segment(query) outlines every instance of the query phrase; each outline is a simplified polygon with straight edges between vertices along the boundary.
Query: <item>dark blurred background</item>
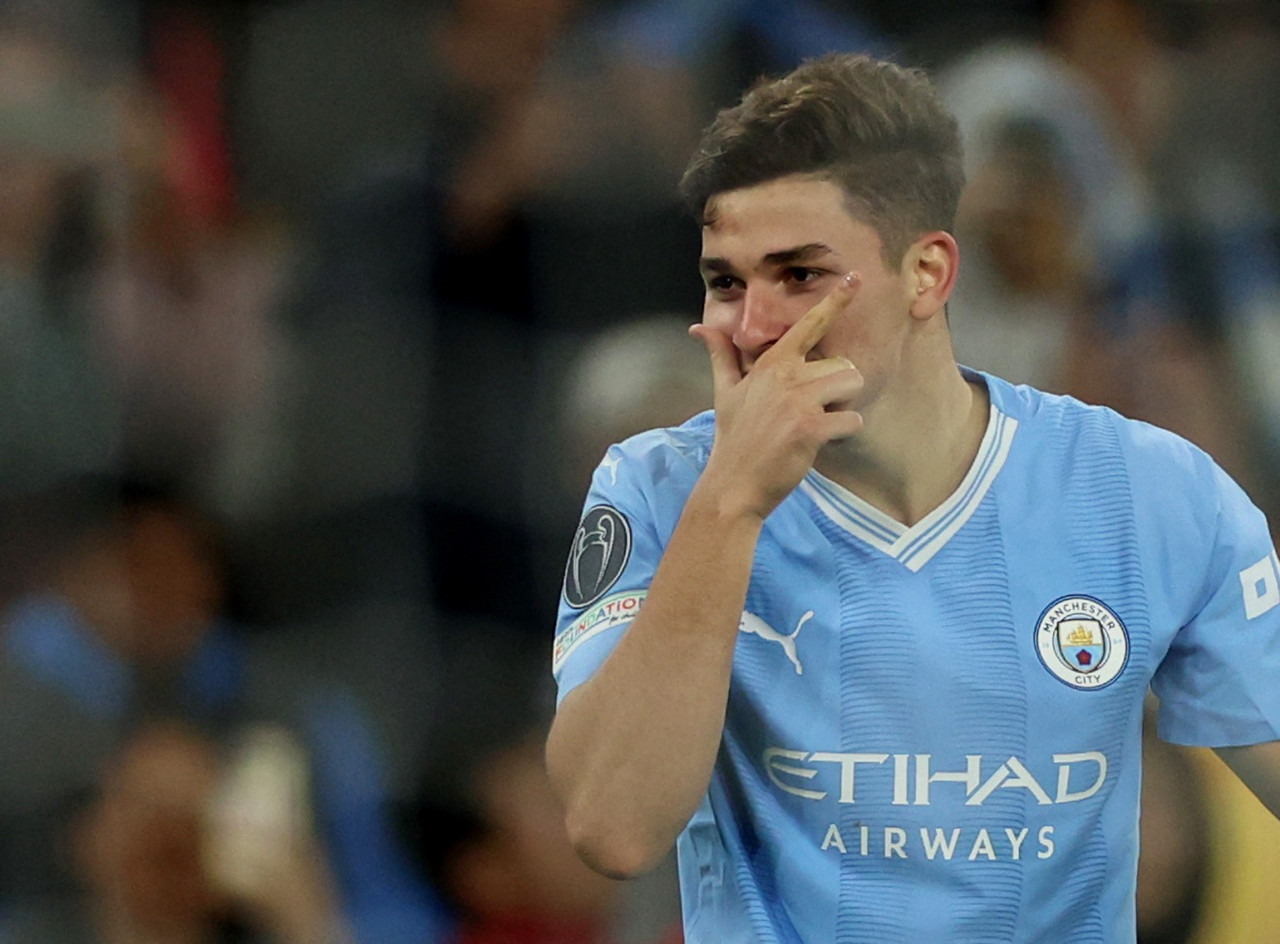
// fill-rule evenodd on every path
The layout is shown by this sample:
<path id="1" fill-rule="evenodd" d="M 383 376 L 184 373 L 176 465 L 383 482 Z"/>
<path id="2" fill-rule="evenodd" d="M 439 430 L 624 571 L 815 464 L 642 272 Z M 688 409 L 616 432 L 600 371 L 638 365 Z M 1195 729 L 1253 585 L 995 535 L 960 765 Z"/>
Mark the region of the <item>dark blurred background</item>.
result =
<path id="1" fill-rule="evenodd" d="M 316 927 L 366 941 L 678 941 L 671 869 L 630 887 L 600 882 L 567 856 L 534 744 L 553 704 L 548 656 L 564 555 L 592 469 L 608 444 L 649 426 L 676 423 L 711 404 L 702 352 L 684 330 L 701 312 L 697 229 L 676 204 L 675 184 L 700 129 L 752 79 L 830 50 L 864 50 L 930 69 L 963 124 L 970 184 L 957 227 L 965 265 L 950 311 L 961 361 L 1166 425 L 1208 449 L 1278 522 L 1280 514 L 1280 3 L 1257 0 L 1050 0 L 914 5 L 866 0 L 0 0 L 0 701 L 0 941 L 318 940 Z M 1174 752 L 1149 765 L 1141 940 L 1255 944 L 1280 941 L 1280 834 L 1202 753 Z M 175 815 L 172 842 L 156 841 L 159 807 Z"/>

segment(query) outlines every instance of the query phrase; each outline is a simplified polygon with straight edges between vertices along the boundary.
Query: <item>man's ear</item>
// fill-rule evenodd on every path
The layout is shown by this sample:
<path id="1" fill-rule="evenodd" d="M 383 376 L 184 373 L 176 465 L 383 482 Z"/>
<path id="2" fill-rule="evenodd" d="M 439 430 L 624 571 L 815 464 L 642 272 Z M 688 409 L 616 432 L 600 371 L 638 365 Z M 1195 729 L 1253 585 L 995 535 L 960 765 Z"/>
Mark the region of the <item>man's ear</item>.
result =
<path id="1" fill-rule="evenodd" d="M 921 237 L 908 248 L 903 264 L 913 298 L 911 304 L 911 314 L 918 319 L 926 320 L 943 309 L 953 289 L 958 268 L 959 256 L 958 246 L 953 236 L 945 231 L 933 231 Z"/>

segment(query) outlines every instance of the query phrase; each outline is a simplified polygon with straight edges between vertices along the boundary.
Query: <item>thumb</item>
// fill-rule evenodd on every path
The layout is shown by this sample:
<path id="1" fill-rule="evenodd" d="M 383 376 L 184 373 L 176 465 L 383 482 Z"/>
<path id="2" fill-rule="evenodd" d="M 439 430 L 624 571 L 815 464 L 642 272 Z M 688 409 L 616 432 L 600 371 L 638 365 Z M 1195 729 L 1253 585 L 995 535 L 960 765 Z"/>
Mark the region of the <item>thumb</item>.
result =
<path id="1" fill-rule="evenodd" d="M 689 335 L 699 338 L 705 346 L 710 359 L 715 400 L 719 403 L 726 394 L 744 378 L 739 364 L 736 347 L 728 336 L 701 323 L 690 326 Z"/>

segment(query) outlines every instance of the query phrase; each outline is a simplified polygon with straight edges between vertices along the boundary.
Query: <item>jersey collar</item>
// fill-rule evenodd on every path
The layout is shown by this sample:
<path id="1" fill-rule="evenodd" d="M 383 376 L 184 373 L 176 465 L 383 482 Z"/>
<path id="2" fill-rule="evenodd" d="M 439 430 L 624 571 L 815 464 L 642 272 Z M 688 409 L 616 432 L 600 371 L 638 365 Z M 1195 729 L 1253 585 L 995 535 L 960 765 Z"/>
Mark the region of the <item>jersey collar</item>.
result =
<path id="1" fill-rule="evenodd" d="M 993 391 L 987 426 L 977 454 L 965 477 L 951 496 L 916 524 L 909 527 L 891 517 L 842 486 L 811 469 L 798 489 L 811 499 L 820 511 L 838 527 L 898 561 L 914 572 L 918 572 L 970 518 L 986 495 L 1007 458 L 1018 422 L 999 408 Z"/>

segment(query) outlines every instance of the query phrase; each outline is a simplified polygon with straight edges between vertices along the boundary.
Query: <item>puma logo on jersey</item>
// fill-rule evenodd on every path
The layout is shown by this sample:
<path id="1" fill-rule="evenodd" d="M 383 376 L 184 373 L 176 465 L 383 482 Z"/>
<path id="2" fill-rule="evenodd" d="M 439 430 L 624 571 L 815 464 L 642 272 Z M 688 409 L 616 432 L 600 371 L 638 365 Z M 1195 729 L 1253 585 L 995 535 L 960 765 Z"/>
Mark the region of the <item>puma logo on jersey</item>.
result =
<path id="1" fill-rule="evenodd" d="M 618 466 L 622 457 L 618 455 L 607 455 L 600 463 L 601 468 L 608 470 L 610 477 L 610 481 L 612 485 L 617 485 L 617 476 Z"/>
<path id="2" fill-rule="evenodd" d="M 795 628 L 790 634 L 782 634 L 757 616 L 744 610 L 739 626 L 740 633 L 754 634 L 767 641 L 778 643 L 794 667 L 797 675 L 803 674 L 803 667 L 799 659 L 796 646 L 796 639 L 805 623 L 814 616 L 814 611 L 809 610 L 802 615 Z"/>

